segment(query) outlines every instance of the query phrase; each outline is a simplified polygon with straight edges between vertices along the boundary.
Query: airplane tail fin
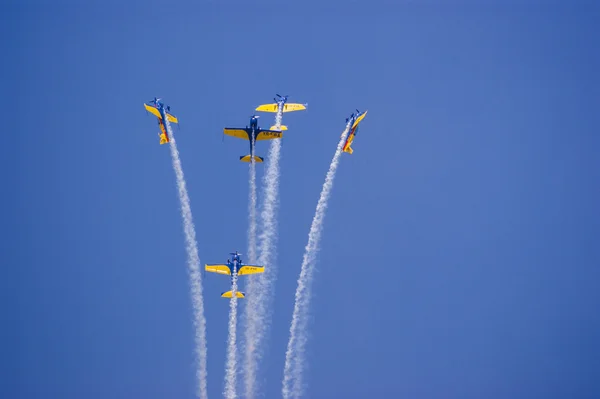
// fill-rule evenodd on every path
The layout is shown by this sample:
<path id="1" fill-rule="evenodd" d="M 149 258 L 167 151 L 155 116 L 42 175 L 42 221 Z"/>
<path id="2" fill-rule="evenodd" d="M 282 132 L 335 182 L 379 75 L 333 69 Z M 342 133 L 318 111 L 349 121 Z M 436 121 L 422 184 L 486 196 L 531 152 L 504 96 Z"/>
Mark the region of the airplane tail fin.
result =
<path id="1" fill-rule="evenodd" d="M 160 145 L 165 144 L 169 142 L 168 136 L 164 133 L 159 133 L 160 141 Z"/>
<path id="2" fill-rule="evenodd" d="M 226 291 L 228 292 L 223 292 L 221 295 L 221 297 L 226 298 L 232 298 L 233 294 L 232 295 L 232 291 Z M 239 298 L 245 298 L 245 293 L 238 291 L 236 291 L 236 297 Z"/>
<path id="3" fill-rule="evenodd" d="M 351 154 L 353 153 L 353 149 L 349 146 L 345 149 L 344 148 L 344 152 Z"/>
<path id="4" fill-rule="evenodd" d="M 279 129 L 278 129 L 276 125 L 274 125 L 270 127 L 270 130 L 273 130 L 278 131 L 276 130 L 284 131 L 288 130 L 287 126 L 283 125 L 281 125 Z"/>
<path id="5" fill-rule="evenodd" d="M 251 155 L 248 155 L 244 156 L 240 156 L 240 161 L 245 162 L 251 162 Z M 254 161 L 257 163 L 262 163 L 264 160 L 264 158 L 258 156 L 254 156 Z"/>

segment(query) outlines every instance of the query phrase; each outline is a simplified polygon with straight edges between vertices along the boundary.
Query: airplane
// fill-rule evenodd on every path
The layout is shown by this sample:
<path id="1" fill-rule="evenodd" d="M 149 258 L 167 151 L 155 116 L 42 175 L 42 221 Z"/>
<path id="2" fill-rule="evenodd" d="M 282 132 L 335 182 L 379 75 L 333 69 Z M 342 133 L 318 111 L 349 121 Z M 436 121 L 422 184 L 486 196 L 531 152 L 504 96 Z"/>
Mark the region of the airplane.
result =
<path id="1" fill-rule="evenodd" d="M 226 264 L 205 264 L 205 271 L 212 272 L 220 274 L 231 275 L 231 280 L 232 288 L 233 290 L 233 282 L 234 276 L 238 276 L 262 273 L 264 272 L 264 266 L 248 265 L 244 264 L 240 256 L 243 254 L 237 252 L 233 253 L 229 254 L 234 256 L 231 262 L 228 258 Z M 232 290 L 221 293 L 221 297 L 228 298 L 232 298 L 233 295 Z M 235 294 L 237 298 L 245 298 L 245 293 L 237 290 Z"/>
<path id="2" fill-rule="evenodd" d="M 289 95 L 282 96 L 278 94 L 275 95 L 279 98 L 274 98 L 275 103 L 269 104 L 265 104 L 261 105 L 255 109 L 256 111 L 277 113 L 278 112 L 282 113 L 295 111 L 306 110 L 307 104 L 291 103 L 287 103 Z M 287 126 L 281 125 L 279 130 L 287 130 Z M 276 129 L 276 125 L 271 127 L 272 130 Z"/>
<path id="3" fill-rule="evenodd" d="M 366 115 L 368 111 L 364 111 L 362 114 L 357 108 L 356 112 L 356 116 L 353 112 L 350 117 L 345 119 L 347 124 L 350 119 L 351 125 L 350 131 L 346 140 L 343 147 L 343 151 L 352 155 L 353 151 L 351 145 L 358 131 L 358 125 Z"/>
<path id="4" fill-rule="evenodd" d="M 154 100 L 149 101 L 148 104 L 144 103 L 144 106 L 147 111 L 151 113 L 158 118 L 158 124 L 160 128 L 160 133 L 158 134 L 160 138 L 160 145 L 170 142 L 164 122 L 165 117 L 169 122 L 178 124 L 178 119 L 170 113 L 170 106 L 165 107 L 160 98 L 155 97 Z"/>
<path id="5" fill-rule="evenodd" d="M 250 126 L 247 125 L 245 128 L 224 128 L 224 134 L 250 141 L 250 154 L 245 156 L 240 156 L 240 161 L 245 162 L 263 162 L 264 158 L 254 155 L 255 145 L 255 141 L 278 139 L 282 137 L 282 131 L 273 129 L 269 130 L 259 128 L 258 121 L 259 116 L 253 115 L 250 120 Z"/>

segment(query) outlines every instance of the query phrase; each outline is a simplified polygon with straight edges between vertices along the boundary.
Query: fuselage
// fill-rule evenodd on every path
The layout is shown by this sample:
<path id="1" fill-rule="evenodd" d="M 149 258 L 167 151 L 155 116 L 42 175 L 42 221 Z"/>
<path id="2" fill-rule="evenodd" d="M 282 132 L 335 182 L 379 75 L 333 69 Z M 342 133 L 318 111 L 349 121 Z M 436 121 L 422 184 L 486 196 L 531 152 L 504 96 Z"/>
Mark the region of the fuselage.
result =
<path id="1" fill-rule="evenodd" d="M 168 135 L 166 127 L 166 123 L 167 117 L 164 107 L 161 103 L 158 103 L 157 106 L 162 118 L 160 121 L 161 124 L 164 129 L 165 133 L 167 136 L 168 138 Z"/>
<path id="2" fill-rule="evenodd" d="M 254 154 L 254 148 L 259 129 L 258 124 L 258 118 L 254 117 L 253 116 L 250 120 L 249 132 L 250 152 L 250 153 L 253 160 Z"/>
<path id="3" fill-rule="evenodd" d="M 238 271 L 241 267 L 243 264 L 239 255 L 234 255 L 232 261 L 228 261 L 228 266 L 230 267 L 231 273 L 231 280 L 232 288 L 234 283 L 234 279 L 237 275 Z"/>
<path id="4" fill-rule="evenodd" d="M 350 130 L 347 137 L 343 147 L 341 150 L 346 151 L 348 147 L 352 144 L 355 135 L 358 128 L 358 125 L 353 128 L 352 127 L 359 115 L 355 115 L 353 113 L 349 119 L 350 121 L 349 127 L 350 125 Z"/>
<path id="5" fill-rule="evenodd" d="M 229 262 L 228 265 L 230 267 L 231 273 L 231 283 L 233 287 L 234 279 L 237 275 L 238 266 L 237 262 L 238 263 L 236 259 L 234 259 L 233 262 Z"/>

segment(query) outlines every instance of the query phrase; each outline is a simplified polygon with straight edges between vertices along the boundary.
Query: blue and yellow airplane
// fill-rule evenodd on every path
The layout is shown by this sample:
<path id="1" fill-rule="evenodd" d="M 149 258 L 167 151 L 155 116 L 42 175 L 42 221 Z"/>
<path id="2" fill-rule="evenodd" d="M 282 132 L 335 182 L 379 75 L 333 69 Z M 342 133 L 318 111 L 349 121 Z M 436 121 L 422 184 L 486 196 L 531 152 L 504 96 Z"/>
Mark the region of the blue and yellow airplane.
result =
<path id="1" fill-rule="evenodd" d="M 170 106 L 165 107 L 160 98 L 155 97 L 154 100 L 144 104 L 145 109 L 152 114 L 158 118 L 158 124 L 160 128 L 159 136 L 161 145 L 169 142 L 170 140 L 164 122 L 165 119 L 172 123 L 178 123 L 178 119 L 170 113 Z"/>
<path id="2" fill-rule="evenodd" d="M 275 103 L 261 105 L 255 109 L 255 111 L 276 113 L 280 111 L 282 113 L 295 111 L 306 110 L 307 104 L 291 103 L 287 103 L 288 95 L 283 96 L 276 94 L 278 98 L 274 98 Z M 287 130 L 287 126 L 283 125 L 280 128 L 281 131 Z M 272 126 L 271 129 L 276 129 L 276 126 Z"/>
<path id="3" fill-rule="evenodd" d="M 236 275 L 238 276 L 262 273 L 264 272 L 264 266 L 248 265 L 244 264 L 240 256 L 242 254 L 237 252 L 229 254 L 233 256 L 233 261 L 227 260 L 226 264 L 205 264 L 205 270 L 209 272 L 214 272 L 220 274 L 231 275 L 231 280 L 232 288 L 233 290 L 233 280 Z M 221 294 L 221 297 L 230 298 L 234 295 L 231 290 Z M 240 291 L 236 291 L 236 298 L 245 298 L 245 293 Z"/>
<path id="4" fill-rule="evenodd" d="M 258 120 L 259 116 L 253 115 L 250 120 L 250 126 L 246 126 L 245 128 L 224 128 L 224 134 L 242 139 L 249 140 L 250 144 L 250 154 L 245 156 L 240 156 L 240 161 L 245 162 L 251 162 L 253 158 L 255 162 L 263 162 L 264 158 L 254 155 L 255 151 L 255 141 L 278 139 L 282 137 L 282 130 L 270 130 L 260 129 L 258 125 Z"/>
<path id="5" fill-rule="evenodd" d="M 361 113 L 357 110 L 356 116 L 353 112 L 350 117 L 345 119 L 347 124 L 350 119 L 351 123 L 351 128 L 343 147 L 343 151 L 347 153 L 352 154 L 353 150 L 351 146 L 358 131 L 358 125 L 366 115 L 367 111 Z"/>

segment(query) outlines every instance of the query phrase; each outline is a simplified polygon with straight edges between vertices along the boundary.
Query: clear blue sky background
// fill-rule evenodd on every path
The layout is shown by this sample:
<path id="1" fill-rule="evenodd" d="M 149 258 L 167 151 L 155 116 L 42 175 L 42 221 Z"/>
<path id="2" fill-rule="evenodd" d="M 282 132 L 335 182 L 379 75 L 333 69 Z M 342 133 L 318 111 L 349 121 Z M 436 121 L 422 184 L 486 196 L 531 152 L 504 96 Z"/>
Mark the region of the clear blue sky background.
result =
<path id="1" fill-rule="evenodd" d="M 315 283 L 308 357 L 307 397 L 488 398 L 600 398 L 600 293 L 599 136 L 599 8 L 591 2 L 433 2 L 286 2 L 198 1 L 192 6 L 155 2 L 80 4 L 61 0 L 53 2 L 14 1 L 3 7 L 0 26 L 2 49 L 2 104 L 4 109 L 2 259 L 1 398 L 193 398 L 195 390 L 192 315 L 180 213 L 168 146 L 158 146 L 156 118 L 146 115 L 142 103 L 161 96 L 182 122 L 176 134 L 189 190 L 202 263 L 224 261 L 231 250 L 247 251 L 247 165 L 238 162 L 248 143 L 221 135 L 223 126 L 244 126 L 255 107 L 279 93 L 309 104 L 309 111 L 286 114 L 281 165 L 279 270 L 269 348 L 261 371 L 264 397 L 279 397 L 294 293 L 307 235 L 323 180 L 347 116 L 356 108 L 370 110 L 354 145 L 354 155 L 343 155 L 328 211 Z M 221 397 L 229 304 L 218 295 L 229 286 L 227 279 L 210 274 L 204 282 L 208 338 L 209 396 Z M 267 156 L 268 145 L 259 142 L 257 154 Z M 262 126 L 271 125 L 271 115 L 263 113 Z"/>

